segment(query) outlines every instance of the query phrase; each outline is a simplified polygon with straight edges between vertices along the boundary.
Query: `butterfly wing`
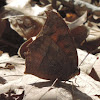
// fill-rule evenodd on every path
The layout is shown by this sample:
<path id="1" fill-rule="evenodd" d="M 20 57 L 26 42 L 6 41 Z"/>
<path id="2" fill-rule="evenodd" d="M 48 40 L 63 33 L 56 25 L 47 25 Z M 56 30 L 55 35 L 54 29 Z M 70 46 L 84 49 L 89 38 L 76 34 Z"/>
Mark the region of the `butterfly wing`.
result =
<path id="1" fill-rule="evenodd" d="M 53 80 L 57 78 L 60 80 L 68 80 L 73 73 L 77 70 L 78 70 L 77 65 L 78 67 L 78 62 L 76 49 L 74 45 L 74 42 L 70 36 L 70 32 L 68 27 L 62 18 L 57 12 L 53 11 L 48 11 L 47 14 L 47 19 L 44 26 L 41 31 L 37 37 L 37 39 L 27 46 L 28 50 L 26 53 L 25 57 L 26 59 L 26 73 L 34 74 L 35 75 L 39 77 L 44 79 L 48 79 Z"/>

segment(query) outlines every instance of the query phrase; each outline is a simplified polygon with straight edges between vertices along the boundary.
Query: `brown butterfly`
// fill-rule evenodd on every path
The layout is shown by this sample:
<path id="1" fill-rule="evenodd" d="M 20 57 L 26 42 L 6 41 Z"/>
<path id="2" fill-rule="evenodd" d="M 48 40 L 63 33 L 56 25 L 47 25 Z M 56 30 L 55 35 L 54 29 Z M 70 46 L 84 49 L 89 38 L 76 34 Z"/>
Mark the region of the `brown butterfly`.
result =
<path id="1" fill-rule="evenodd" d="M 32 39 L 32 38 L 22 45 L 19 51 L 23 58 L 24 56 L 26 60 L 26 69 L 25 73 L 29 73 L 34 75 L 40 78 L 46 79 L 49 80 L 54 80 L 58 78 L 60 80 L 67 80 L 72 76 L 76 73 L 74 72 L 79 72 L 78 67 L 78 60 L 77 53 L 76 49 L 74 45 L 74 42 L 70 35 L 70 31 L 68 27 L 62 17 L 55 11 L 48 11 L 47 13 L 46 11 L 47 17 L 47 19 L 43 27 L 38 35 L 37 35 L 35 40 Z"/>

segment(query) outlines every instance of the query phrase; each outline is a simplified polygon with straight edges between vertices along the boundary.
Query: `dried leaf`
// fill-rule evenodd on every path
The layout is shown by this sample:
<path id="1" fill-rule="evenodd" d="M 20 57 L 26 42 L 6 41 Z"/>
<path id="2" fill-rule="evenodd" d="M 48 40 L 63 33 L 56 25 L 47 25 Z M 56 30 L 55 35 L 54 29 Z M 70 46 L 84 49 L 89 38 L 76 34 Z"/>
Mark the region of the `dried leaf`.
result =
<path id="1" fill-rule="evenodd" d="M 39 78 L 32 75 L 26 75 L 20 76 L 19 80 L 18 77 L 18 76 L 9 76 L 4 78 L 8 79 L 12 79 L 12 77 L 14 77 L 14 80 L 12 81 L 8 81 L 8 83 L 4 83 L 6 84 L 0 86 L 0 97 L 3 94 L 5 94 L 10 91 L 14 91 L 15 95 L 17 96 L 23 93 L 23 89 L 24 91 L 24 95 L 23 100 L 28 100 L 26 99 L 33 100 L 37 100 L 41 99 L 42 100 L 46 99 L 53 100 L 57 99 L 60 100 L 73 100 L 74 97 L 74 100 L 80 99 L 81 100 L 86 100 L 86 99 L 90 100 L 94 99 L 92 100 L 99 100 L 99 97 L 96 97 L 100 95 L 100 82 L 98 82 L 94 80 L 86 74 L 84 73 L 80 73 L 80 75 L 79 75 L 74 78 L 73 78 L 70 80 L 71 82 L 68 82 L 68 81 L 64 83 L 62 82 L 59 83 L 59 85 L 55 84 L 53 88 L 50 90 L 49 90 L 52 84 L 52 82 L 46 80 L 40 79 Z M 79 86 L 79 87 L 77 86 L 78 84 Z M 73 81 L 73 85 L 72 84 L 72 83 Z M 12 94 L 13 96 L 13 93 Z"/>
<path id="2" fill-rule="evenodd" d="M 61 1 L 62 5 L 63 5 L 67 7 L 70 7 L 70 10 L 72 8 L 73 10 L 73 6 L 75 11 L 78 15 L 82 15 L 85 11 L 89 11 L 88 12 L 98 16 L 100 16 L 100 15 L 99 11 L 100 13 L 100 8 L 99 7 L 92 4 L 86 2 L 87 0 L 86 1 L 82 0 L 73 0 L 75 1 L 71 0 L 73 1 L 67 0 L 63 0 Z M 92 0 L 93 3 L 95 0 Z"/>
<path id="3" fill-rule="evenodd" d="M 14 1 L 10 3 L 5 6 L 3 6 L 5 7 L 1 9 L 2 14 L 1 12 L 1 18 L 5 19 L 17 16 L 17 15 L 32 16 L 45 16 L 45 11 L 52 10 L 52 6 L 50 5 L 46 5 L 48 6 L 41 7 L 36 4 L 33 4 L 32 6 L 32 1 L 30 0 L 20 0 L 22 1 L 18 0 L 14 0 Z"/>
<path id="4" fill-rule="evenodd" d="M 10 24 L 12 29 L 16 31 L 19 35 L 27 39 L 31 38 L 32 36 L 36 36 L 40 31 L 45 22 L 45 18 L 41 17 L 37 17 L 33 16 L 35 17 L 25 16 L 15 16 L 17 17 L 9 18 Z"/>
<path id="5" fill-rule="evenodd" d="M 9 19 L 10 24 L 12 29 L 14 29 L 17 33 L 18 31 L 18 34 L 25 38 L 29 39 L 31 37 L 36 35 L 40 30 L 45 22 L 46 17 L 45 15 L 45 11 L 52 10 L 52 9 L 51 5 L 48 5 L 44 7 L 40 7 L 37 5 L 35 3 L 33 7 L 31 4 L 31 0 L 22 0 L 20 3 L 20 0 L 13 0 L 15 1 L 11 2 L 5 6 L 4 5 L 4 9 L 1 9 L 2 13 L 1 12 L 1 17 L 4 19 Z"/>
<path id="6" fill-rule="evenodd" d="M 97 49 L 97 48 L 100 44 L 100 33 L 99 35 L 100 29 L 96 27 L 92 27 L 91 29 L 90 27 L 90 31 L 89 34 L 83 44 L 83 47 L 88 51 L 92 51 L 96 49 Z"/>
<path id="7" fill-rule="evenodd" d="M 6 82 L 6 80 L 2 77 L 0 77 L 0 84 L 5 84 Z"/>
<path id="8" fill-rule="evenodd" d="M 9 90 L 7 93 L 3 94 L 0 95 L 0 99 L 3 100 L 22 100 L 24 95 L 24 91 L 23 93 L 19 95 L 14 93 L 14 91 Z"/>
<path id="9" fill-rule="evenodd" d="M 40 2 L 43 6 L 44 5 L 52 4 L 52 7 L 55 9 L 59 10 L 61 5 L 61 1 L 59 0 L 40 0 Z"/>
<path id="10" fill-rule="evenodd" d="M 4 19 L 8 18 L 12 29 L 16 31 L 18 34 L 27 39 L 28 39 L 33 36 L 37 35 L 40 30 L 44 24 L 46 19 L 45 12 L 45 11 L 50 10 L 52 9 L 51 5 L 48 5 L 44 7 L 43 8 L 36 5 L 33 7 L 31 5 L 29 6 L 27 8 L 27 5 L 29 5 L 29 2 L 25 2 L 27 3 L 23 6 L 24 5 L 20 5 L 19 1 L 17 5 L 16 3 L 17 1 L 15 0 L 16 2 L 11 3 L 5 6 L 5 10 L 1 11 L 4 13 L 0 14 L 3 16 L 1 17 L 5 16 Z M 11 8 L 15 5 L 16 4 L 15 8 Z M 18 10 L 21 9 L 20 11 Z M 30 11 L 31 9 L 31 13 Z M 19 7 L 20 6 L 22 7 Z"/>
<path id="11" fill-rule="evenodd" d="M 99 95 L 100 93 L 100 82 L 98 82 L 94 80 L 90 77 L 87 75 L 83 73 L 80 74 L 80 75 L 75 78 L 74 78 L 70 80 L 74 83 L 73 84 L 72 86 L 70 82 L 66 82 L 65 84 L 61 82 L 60 84 L 59 82 L 59 86 L 56 86 L 57 84 L 49 91 L 47 90 L 49 90 L 52 83 L 45 80 L 46 81 L 41 80 L 43 81 L 40 80 L 40 82 L 37 78 L 38 81 L 35 80 L 32 85 L 26 85 L 25 90 L 25 95 L 26 95 L 23 100 L 28 100 L 26 99 L 35 100 L 45 100 L 43 99 L 49 100 L 47 99 L 52 100 L 57 100 L 55 99 L 62 100 L 79 100 L 77 99 L 84 100 L 99 100 L 99 98 L 94 95 Z M 28 81 L 30 77 L 31 79 L 29 80 L 34 80 L 34 77 L 28 76 L 27 77 Z M 26 79 L 24 75 L 24 80 Z M 76 86 L 79 85 L 79 87 Z M 34 96 L 31 95 L 35 94 L 34 95 Z"/>
<path id="12" fill-rule="evenodd" d="M 65 18 L 67 22 L 68 21 L 71 22 L 76 20 L 78 17 L 75 13 L 70 13 L 72 12 L 68 13 L 67 13 Z"/>
<path id="13" fill-rule="evenodd" d="M 81 71 L 85 72 L 86 74 L 90 74 L 91 71 L 97 59 L 97 58 L 95 55 L 87 53 L 89 52 L 83 51 L 83 50 L 77 49 L 77 53 L 78 53 L 78 61 L 79 62 L 78 65 L 80 65 L 79 67 Z M 82 61 L 84 62 L 81 64 Z M 84 60 L 85 57 L 85 60 Z M 88 56 L 87 55 L 88 55 Z M 80 64 L 81 64 L 81 65 Z"/>
<path id="14" fill-rule="evenodd" d="M 76 20 L 74 21 L 70 24 L 68 24 L 69 29 L 71 29 L 71 30 L 79 26 L 83 25 L 83 23 L 85 23 L 87 19 L 87 13 L 86 11 L 83 15 Z"/>
<path id="15" fill-rule="evenodd" d="M 25 69 L 25 60 L 17 56 L 13 56 L 11 57 L 6 53 L 2 54 L 2 56 L 0 58 L 0 75 L 15 75 L 13 74 L 19 75 L 24 73 Z"/>
<path id="16" fill-rule="evenodd" d="M 98 41 L 100 40 L 100 36 L 99 32 L 100 34 L 100 29 L 97 27 L 92 27 L 91 29 L 90 27 L 90 32 L 87 38 L 86 39 L 87 42 L 91 42 Z"/>
<path id="17" fill-rule="evenodd" d="M 66 24 L 60 15 L 54 11 L 50 11 L 48 12 L 47 13 L 47 19 L 45 24 L 43 28 L 37 37 L 36 40 L 32 41 L 26 48 L 29 50 L 25 53 L 26 63 L 26 72 L 24 73 L 28 73 L 33 74 L 41 78 L 45 79 L 49 79 L 53 80 L 57 78 L 61 80 L 68 80 L 74 72 L 78 70 L 77 67 L 77 56 L 76 49 L 75 49 L 73 41 L 70 36 L 69 30 Z"/>
<path id="18" fill-rule="evenodd" d="M 100 63 L 100 57 L 98 57 L 98 58 L 93 66 L 93 68 L 90 74 L 91 77 L 98 81 L 100 81 L 100 67 L 99 69 Z"/>
<path id="19" fill-rule="evenodd" d="M 77 45 L 80 46 L 82 42 L 86 39 L 89 33 L 89 32 L 88 28 L 83 25 L 82 26 L 78 26 L 75 28 L 71 30 L 71 35 L 74 39 Z"/>

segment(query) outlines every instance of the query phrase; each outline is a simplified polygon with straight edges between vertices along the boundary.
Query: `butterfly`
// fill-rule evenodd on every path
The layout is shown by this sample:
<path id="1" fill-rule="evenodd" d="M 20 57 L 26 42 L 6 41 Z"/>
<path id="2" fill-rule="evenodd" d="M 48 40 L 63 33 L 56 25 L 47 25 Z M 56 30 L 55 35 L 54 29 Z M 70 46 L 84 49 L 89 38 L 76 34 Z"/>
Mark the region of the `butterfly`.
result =
<path id="1" fill-rule="evenodd" d="M 47 18 L 45 23 L 43 27 L 36 37 L 35 38 L 35 39 L 32 38 L 25 42 L 21 47 L 19 51 L 21 56 L 24 57 L 25 57 L 26 61 L 25 62 L 26 66 L 26 70 L 25 73 L 33 74 L 34 75 L 40 78 L 49 80 L 53 80 L 57 79 L 61 81 L 70 79 L 71 77 L 75 75 L 75 73 L 79 74 L 78 62 L 78 58 L 76 48 L 73 40 L 70 34 L 70 31 L 67 25 L 61 16 L 55 11 L 47 11 L 46 14 L 47 14 Z"/>

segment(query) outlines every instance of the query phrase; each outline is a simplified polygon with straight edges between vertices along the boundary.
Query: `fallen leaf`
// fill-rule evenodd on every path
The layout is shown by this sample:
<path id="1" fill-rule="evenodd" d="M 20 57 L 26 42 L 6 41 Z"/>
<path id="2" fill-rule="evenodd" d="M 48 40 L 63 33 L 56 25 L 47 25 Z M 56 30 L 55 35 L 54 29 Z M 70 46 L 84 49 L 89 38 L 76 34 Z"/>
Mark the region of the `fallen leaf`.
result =
<path id="1" fill-rule="evenodd" d="M 14 93 L 14 91 L 9 90 L 9 92 L 2 94 L 0 94 L 0 99 L 3 100 L 22 100 L 24 95 L 24 91 L 22 94 L 18 95 Z"/>
<path id="2" fill-rule="evenodd" d="M 33 84 L 27 85 L 25 87 L 25 95 L 23 99 L 24 100 L 30 99 L 31 100 L 45 100 L 43 99 L 49 100 L 47 99 L 52 100 L 57 100 L 55 99 L 62 100 L 78 100 L 76 99 L 84 100 L 88 99 L 89 100 L 98 100 L 100 99 L 96 96 L 94 95 L 98 95 L 100 94 L 99 90 L 100 92 L 100 82 L 98 82 L 94 80 L 86 74 L 84 73 L 80 73 L 80 75 L 76 77 L 71 79 L 72 80 L 69 80 L 73 82 L 73 86 L 71 82 L 66 81 L 66 83 L 60 82 L 58 86 L 56 83 L 52 89 L 50 89 L 51 87 L 52 82 L 51 84 L 51 82 L 44 80 L 40 80 L 42 79 L 38 80 L 38 78 L 36 81 L 32 75 L 28 75 L 27 77 L 28 81 L 30 79 L 31 81 L 29 82 L 33 81 Z M 23 82 L 26 78 L 25 77 L 27 76 L 24 76 Z M 79 87 L 77 86 L 78 84 L 79 86 Z M 26 80 L 25 82 L 27 83 Z"/>
<path id="3" fill-rule="evenodd" d="M 75 28 L 71 30 L 71 35 L 74 39 L 77 46 L 78 47 L 80 47 L 81 43 L 88 37 L 89 32 L 88 28 L 83 25 L 82 26 L 78 26 Z"/>
<path id="4" fill-rule="evenodd" d="M 74 0 L 74 2 L 69 0 L 12 0 L 7 0 L 8 4 L 4 7 L 5 9 L 4 13 L 6 14 L 5 18 L 9 19 L 11 27 L 20 35 L 25 38 L 25 33 L 28 40 L 21 46 L 19 50 L 20 54 L 23 58 L 27 57 L 27 62 L 33 62 L 28 65 L 28 71 L 32 70 L 33 75 L 29 74 L 24 74 L 25 70 L 25 60 L 19 57 L 18 55 L 10 57 L 7 53 L 0 52 L 0 100 L 29 100 L 100 100 L 100 83 L 98 79 L 100 75 L 99 65 L 100 67 L 100 60 L 96 59 L 99 55 L 100 51 L 98 47 L 100 45 L 99 28 L 99 17 L 93 16 L 96 21 L 92 23 L 88 17 L 88 19 L 92 24 L 90 28 L 90 34 L 87 34 L 89 28 L 87 25 L 86 28 L 83 24 L 87 19 L 86 17 L 87 15 L 82 18 L 77 22 L 77 21 L 72 25 L 72 29 L 69 30 L 67 26 L 64 21 L 56 11 L 52 12 L 52 11 L 44 13 L 47 8 L 38 6 L 33 2 L 37 1 L 39 5 L 41 1 L 51 3 L 64 18 L 67 12 L 77 12 L 78 15 L 80 11 L 82 13 L 82 11 L 88 10 L 88 15 L 90 15 L 97 12 L 100 16 L 99 10 L 100 11 L 99 7 L 97 7 L 92 4 L 87 3 L 92 1 L 90 0 Z M 4 43 L 6 41 L 7 45 L 7 50 L 10 49 L 12 55 L 13 51 L 12 48 L 8 48 L 8 45 L 18 48 L 19 38 L 15 35 L 8 35 L 12 33 L 7 26 L 4 30 L 2 22 L 0 28 L 2 28 L 0 33 L 6 30 L 7 35 L 3 34 L 3 36 L 7 38 L 2 42 L 2 38 L 0 42 L 1 51 L 3 48 L 1 46 L 5 47 Z M 73 42 L 72 38 L 76 40 L 79 44 L 83 41 L 87 44 L 83 49 L 87 50 L 91 49 L 93 50 L 92 54 L 82 50 L 76 49 Z M 59 80 L 56 83 L 51 80 L 55 80 L 56 76 L 60 76 L 61 74 L 63 78 L 69 81 L 65 81 Z M 40 78 L 35 76 L 33 72 L 33 65 L 36 72 L 37 69 L 38 69 L 37 73 L 41 76 Z M 76 69 L 80 67 L 80 74 L 77 76 L 73 67 Z M 42 75 L 48 77 L 44 79 L 52 78 L 49 80 L 41 79 Z M 44 72 L 48 68 L 46 76 L 40 73 Z M 13 42 L 9 43 L 6 40 L 10 40 L 13 39 Z M 94 69 L 95 74 L 89 76 Z M 79 6 L 78 10 L 72 8 L 77 8 L 75 7 Z M 5 0 L 1 0 L 0 6 L 2 2 L 6 1 Z M 93 3 L 99 0 L 92 0 Z M 41 64 L 38 68 L 37 67 L 39 63 Z M 70 39 L 69 36 L 73 36 Z M 85 40 L 86 37 L 87 42 L 83 40 Z M 94 51 L 94 45 L 96 49 Z M 38 64 L 36 66 L 34 62 Z M 97 30 L 93 30 L 96 25 L 95 29 Z M 74 64 L 71 62 L 75 61 Z M 70 79 L 71 76 L 75 76 L 73 77 Z M 86 22 L 85 26 L 88 23 Z M 36 30 L 34 27 L 35 24 Z M 0 36 L 2 37 L 1 33 Z M 49 75 L 47 74 L 52 73 Z M 99 6 L 99 1 L 98 4 Z M 30 13 L 33 12 L 35 13 Z M 16 34 L 13 30 L 14 33 Z M 77 58 L 78 55 L 78 60 Z M 62 69 L 64 70 L 59 70 Z"/>
<path id="5" fill-rule="evenodd" d="M 46 19 L 42 17 L 37 17 L 33 16 L 35 17 L 25 16 L 15 16 L 17 17 L 9 18 L 10 25 L 12 29 L 16 31 L 19 35 L 27 39 L 31 38 L 32 36 L 36 36 L 40 31 L 45 22 Z"/>
<path id="6" fill-rule="evenodd" d="M 20 3 L 20 0 L 14 0 L 14 1 L 9 3 L 0 10 L 2 11 L 1 14 L 0 13 L 2 19 L 9 19 L 10 24 L 11 28 L 17 32 L 18 34 L 27 39 L 28 39 L 33 36 L 37 35 L 40 30 L 44 24 L 46 19 L 45 12 L 45 11 L 52 10 L 52 6 L 50 5 L 44 6 L 46 7 L 41 7 L 36 4 L 35 3 L 32 7 L 31 2 L 33 1 L 29 0 L 24 0 L 24 1 L 22 0 Z"/>
<path id="7" fill-rule="evenodd" d="M 100 90 L 100 82 L 96 81 L 92 78 L 86 74 L 82 72 L 81 71 L 80 75 L 77 76 L 69 80 L 69 81 L 73 81 L 71 82 L 66 81 L 65 83 L 61 82 L 60 81 L 58 85 L 57 83 L 52 87 L 54 88 L 50 89 L 52 84 L 52 82 L 47 80 L 44 80 L 34 76 L 34 75 L 25 74 L 18 79 L 18 76 L 12 76 L 4 77 L 7 79 L 5 80 L 12 79 L 12 77 L 15 77 L 15 79 L 11 81 L 9 81 L 3 85 L 0 86 L 0 97 L 1 97 L 10 91 L 14 91 L 16 97 L 17 95 L 20 96 L 21 96 L 22 93 L 23 95 L 23 91 L 24 89 L 24 93 L 23 100 L 28 100 L 26 99 L 33 100 L 37 100 L 41 99 L 42 100 L 46 99 L 53 100 L 59 99 L 60 100 L 73 100 L 73 97 L 75 100 L 77 99 L 84 100 L 88 99 L 89 100 L 99 100 Z M 77 86 L 78 85 L 80 86 Z M 12 94 L 13 96 L 13 93 Z"/>
<path id="8" fill-rule="evenodd" d="M 100 44 L 100 33 L 99 35 L 100 29 L 94 26 L 95 27 L 90 28 L 90 30 L 88 31 L 90 31 L 86 39 L 82 45 L 83 48 L 88 51 L 91 52 L 98 48 L 98 47 Z"/>
<path id="9" fill-rule="evenodd" d="M 25 69 L 25 60 L 17 56 L 18 55 L 10 57 L 7 53 L 3 53 L 1 57 L 0 55 L 0 75 L 12 75 L 10 74 L 14 75 L 14 74 L 18 75 L 22 75 L 24 73 Z"/>
<path id="10" fill-rule="evenodd" d="M 100 57 L 97 57 L 97 59 L 93 66 L 93 69 L 92 69 L 90 74 L 89 75 L 93 78 L 98 81 L 100 81 L 100 67 L 99 69 L 100 61 Z"/>
<path id="11" fill-rule="evenodd" d="M 43 6 L 44 5 L 52 4 L 52 7 L 57 10 L 59 10 L 61 5 L 61 1 L 59 0 L 40 0 L 40 2 Z"/>
<path id="12" fill-rule="evenodd" d="M 83 15 L 74 21 L 72 23 L 68 24 L 69 29 L 71 30 L 78 27 L 79 26 L 83 25 L 83 23 L 85 23 L 87 19 L 87 13 L 86 11 Z"/>
<path id="13" fill-rule="evenodd" d="M 0 77 L 0 84 L 5 84 L 7 81 L 2 77 Z"/>
<path id="14" fill-rule="evenodd" d="M 98 58 L 94 55 L 83 50 L 79 49 L 77 49 L 78 57 L 78 65 L 81 71 L 85 72 L 86 74 L 90 74 L 93 67 L 97 59 Z"/>
<path id="15" fill-rule="evenodd" d="M 67 22 L 68 21 L 71 22 L 76 20 L 78 17 L 75 13 L 70 13 L 72 12 L 68 13 L 67 13 L 65 18 Z"/>
<path id="16" fill-rule="evenodd" d="M 99 36 L 100 29 L 99 28 L 94 26 L 95 27 L 90 28 L 90 32 L 87 38 L 86 39 L 87 42 L 92 42 L 100 40 L 100 34 Z"/>

